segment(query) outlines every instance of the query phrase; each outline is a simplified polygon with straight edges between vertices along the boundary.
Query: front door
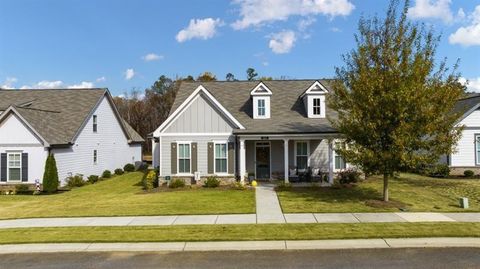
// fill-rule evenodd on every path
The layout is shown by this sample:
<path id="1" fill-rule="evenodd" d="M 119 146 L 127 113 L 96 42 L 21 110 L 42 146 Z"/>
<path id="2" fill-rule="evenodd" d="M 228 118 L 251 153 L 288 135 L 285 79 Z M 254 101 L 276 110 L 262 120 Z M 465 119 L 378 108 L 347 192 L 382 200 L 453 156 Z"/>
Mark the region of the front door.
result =
<path id="1" fill-rule="evenodd" d="M 268 142 L 257 142 L 256 145 L 256 178 L 259 179 L 270 179 L 270 143 Z"/>

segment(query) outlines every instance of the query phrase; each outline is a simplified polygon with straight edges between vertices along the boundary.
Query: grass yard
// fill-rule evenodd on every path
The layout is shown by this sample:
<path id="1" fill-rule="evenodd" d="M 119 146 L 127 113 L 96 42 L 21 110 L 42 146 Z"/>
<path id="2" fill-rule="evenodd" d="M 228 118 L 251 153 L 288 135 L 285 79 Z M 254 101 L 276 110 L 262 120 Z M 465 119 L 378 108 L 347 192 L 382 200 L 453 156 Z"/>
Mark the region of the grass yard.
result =
<path id="1" fill-rule="evenodd" d="M 401 174 L 400 178 L 389 180 L 390 198 L 394 207 L 387 207 L 381 203 L 372 200 L 382 200 L 383 181 L 382 177 L 372 177 L 351 188 L 321 188 L 317 187 L 295 188 L 277 192 L 284 213 L 319 212 L 373 212 L 400 211 L 399 207 L 411 211 L 446 212 L 457 212 L 480 211 L 480 180 L 448 179 L 431 178 L 414 174 Z M 469 197 L 470 209 L 463 209 L 459 207 L 458 197 Z"/>
<path id="2" fill-rule="evenodd" d="M 137 171 L 112 178 L 95 184 L 73 189 L 72 191 L 50 195 L 0 195 L 0 219 L 44 217 L 68 217 L 91 216 L 121 216 L 144 215 L 168 215 L 201 214 L 242 213 L 255 213 L 255 194 L 254 190 L 207 189 L 201 188 L 159 192 L 144 194 L 140 182 L 143 174 Z"/>
<path id="3" fill-rule="evenodd" d="M 27 243 L 65 243 L 94 242 L 157 242 L 190 241 L 230 241 L 265 240 L 309 240 L 332 239 L 375 238 L 438 237 L 480 237 L 480 223 L 357 223 L 355 224 L 292 224 L 220 225 L 169 226 L 88 227 L 8 229 L 0 229 L 0 244 Z"/>

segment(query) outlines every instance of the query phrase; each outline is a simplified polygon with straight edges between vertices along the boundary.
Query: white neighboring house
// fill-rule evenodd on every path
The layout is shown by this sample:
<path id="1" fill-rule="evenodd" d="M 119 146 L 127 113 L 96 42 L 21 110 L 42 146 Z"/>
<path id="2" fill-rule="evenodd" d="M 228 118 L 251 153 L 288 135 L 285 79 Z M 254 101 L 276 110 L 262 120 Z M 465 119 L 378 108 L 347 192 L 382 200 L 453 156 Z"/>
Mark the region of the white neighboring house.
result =
<path id="1" fill-rule="evenodd" d="M 37 178 L 41 183 L 46 159 L 51 152 L 55 157 L 60 181 L 64 183 L 66 178 L 70 175 L 81 174 L 86 177 L 90 175 L 101 175 L 104 170 L 113 170 L 117 168 L 123 168 L 124 164 L 142 161 L 142 137 L 120 117 L 108 89 L 30 89 L 28 90 L 0 90 L 0 185 L 25 183 L 33 184 Z"/>
<path id="2" fill-rule="evenodd" d="M 462 115 L 457 122 L 457 126 L 463 126 L 462 135 L 455 148 L 455 152 L 442 160 L 449 165 L 453 174 L 462 174 L 466 170 L 472 170 L 476 174 L 480 173 L 480 94 L 468 94 L 466 97 L 458 101 L 455 108 L 455 112 L 460 112 Z"/>

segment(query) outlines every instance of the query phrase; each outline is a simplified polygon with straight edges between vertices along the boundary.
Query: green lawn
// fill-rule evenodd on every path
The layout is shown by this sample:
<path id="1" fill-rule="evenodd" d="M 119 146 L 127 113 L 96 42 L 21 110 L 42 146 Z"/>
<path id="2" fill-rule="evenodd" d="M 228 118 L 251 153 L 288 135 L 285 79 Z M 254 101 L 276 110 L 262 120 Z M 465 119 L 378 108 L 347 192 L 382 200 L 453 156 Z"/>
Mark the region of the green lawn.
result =
<path id="1" fill-rule="evenodd" d="M 224 213 L 255 213 L 255 194 L 253 190 L 207 189 L 203 188 L 168 191 L 144 194 L 140 185 L 142 174 L 138 172 L 134 172 L 115 177 L 95 184 L 73 189 L 72 191 L 51 195 L 0 195 L 0 219 L 43 217 L 68 217 L 91 216 L 122 216 L 145 215 L 219 214 Z"/>
<path id="2" fill-rule="evenodd" d="M 364 238 L 395 238 L 418 237 L 480 237 L 480 223 L 358 223 L 354 224 L 275 224 L 249 225 L 223 225 L 165 226 L 109 227 L 84 227 L 5 229 L 0 229 L 0 244 L 23 243 L 60 243 L 83 242 L 152 242 L 195 241 L 284 240 L 306 240 Z"/>
<path id="3" fill-rule="evenodd" d="M 404 208 L 409 211 L 449 212 L 460 211 L 480 211 L 480 180 L 450 179 L 443 179 L 431 178 L 413 174 L 403 174 L 398 178 L 389 180 L 390 198 L 397 207 L 390 208 L 379 205 L 377 207 L 371 206 L 373 200 L 382 200 L 383 180 L 379 177 L 372 177 L 351 188 L 321 188 L 317 187 L 295 188 L 278 192 L 279 199 L 284 212 L 292 213 L 309 212 L 367 212 L 400 211 L 399 208 Z M 470 209 L 463 209 L 459 207 L 458 197 L 469 197 Z"/>

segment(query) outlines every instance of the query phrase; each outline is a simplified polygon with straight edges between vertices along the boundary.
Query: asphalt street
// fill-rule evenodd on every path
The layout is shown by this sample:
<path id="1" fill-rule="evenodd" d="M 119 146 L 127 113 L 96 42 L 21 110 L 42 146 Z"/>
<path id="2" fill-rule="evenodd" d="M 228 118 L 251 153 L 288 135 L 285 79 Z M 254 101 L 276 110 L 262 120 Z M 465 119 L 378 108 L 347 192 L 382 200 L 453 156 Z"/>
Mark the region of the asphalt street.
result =
<path id="1" fill-rule="evenodd" d="M 47 269 L 66 268 L 70 269 L 105 268 L 117 269 L 132 268 L 245 268 L 253 269 L 258 268 L 266 269 L 276 268 L 334 268 L 338 269 L 347 268 L 420 268 L 424 269 L 433 268 L 439 269 L 444 268 L 480 268 L 480 249 L 470 248 L 432 248 L 428 249 L 369 249 L 347 250 L 309 250 L 287 251 L 238 251 L 206 252 L 180 252 L 158 253 L 84 253 L 17 254 L 0 255 L 0 268 L 43 268 Z"/>

